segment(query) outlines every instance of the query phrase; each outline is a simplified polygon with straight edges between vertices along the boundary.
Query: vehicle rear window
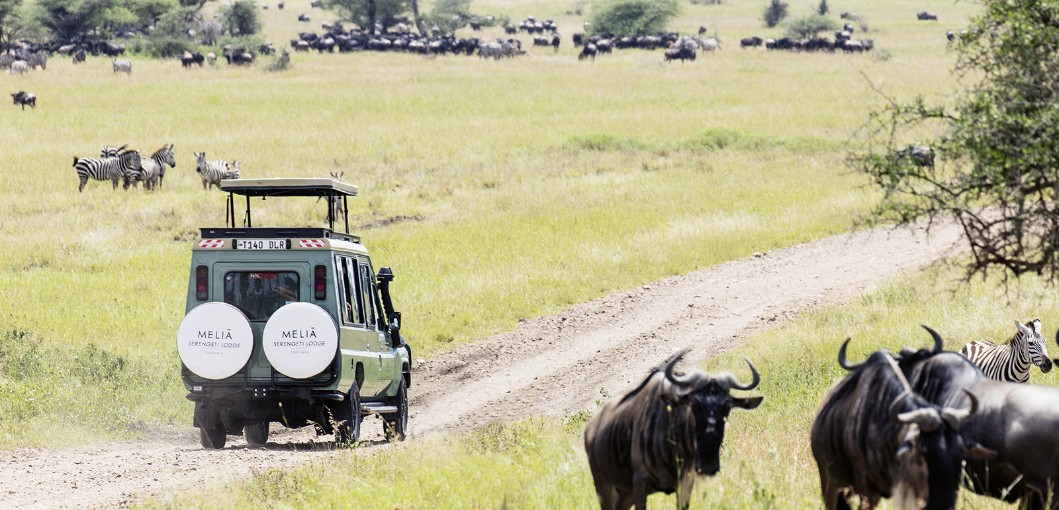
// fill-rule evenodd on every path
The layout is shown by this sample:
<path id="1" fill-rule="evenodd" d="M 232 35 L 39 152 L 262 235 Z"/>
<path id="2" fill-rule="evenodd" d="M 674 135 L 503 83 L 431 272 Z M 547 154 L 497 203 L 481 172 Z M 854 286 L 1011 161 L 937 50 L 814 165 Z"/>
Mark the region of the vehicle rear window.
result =
<path id="1" fill-rule="evenodd" d="M 300 301 L 300 288 L 299 277 L 296 272 L 227 272 L 224 279 L 224 302 L 236 306 L 252 321 L 261 321 L 266 320 L 278 309 L 288 303 Z"/>

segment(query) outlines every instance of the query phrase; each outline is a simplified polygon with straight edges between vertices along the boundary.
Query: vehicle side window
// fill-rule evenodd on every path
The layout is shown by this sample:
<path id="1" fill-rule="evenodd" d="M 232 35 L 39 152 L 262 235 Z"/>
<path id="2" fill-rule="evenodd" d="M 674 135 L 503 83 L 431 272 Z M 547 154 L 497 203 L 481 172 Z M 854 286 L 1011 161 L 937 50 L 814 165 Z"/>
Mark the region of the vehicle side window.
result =
<path id="1" fill-rule="evenodd" d="M 350 306 L 350 322 L 357 324 L 364 324 L 364 315 L 362 301 L 362 292 L 360 286 L 359 273 L 357 264 L 355 259 L 350 257 L 344 257 L 343 262 L 347 293 L 346 299 Z"/>
<path id="2" fill-rule="evenodd" d="M 353 323 L 353 316 L 351 292 L 345 267 L 345 257 L 336 256 L 335 261 L 336 275 L 338 283 L 339 303 L 340 314 L 342 318 L 343 323 Z"/>
<path id="3" fill-rule="evenodd" d="M 377 327 L 376 315 L 376 311 L 372 297 L 371 292 L 373 281 L 371 269 L 366 263 L 360 264 L 361 274 L 360 284 L 362 292 L 364 307 L 366 312 L 367 320 L 366 325 L 373 329 Z"/>
<path id="4" fill-rule="evenodd" d="M 371 293 L 373 305 L 378 315 L 377 322 L 379 330 L 385 330 L 386 326 L 386 319 L 381 305 L 380 296 L 377 285 L 377 281 L 372 274 L 371 283 Z"/>

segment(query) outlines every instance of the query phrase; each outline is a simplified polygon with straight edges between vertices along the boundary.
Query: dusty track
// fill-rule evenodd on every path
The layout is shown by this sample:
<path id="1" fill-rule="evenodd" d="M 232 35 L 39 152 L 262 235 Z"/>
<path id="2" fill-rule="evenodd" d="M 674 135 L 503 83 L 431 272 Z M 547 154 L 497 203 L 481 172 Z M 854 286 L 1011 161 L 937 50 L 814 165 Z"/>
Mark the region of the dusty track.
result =
<path id="1" fill-rule="evenodd" d="M 921 232 L 879 230 L 839 236 L 724 264 L 576 306 L 560 314 L 522 322 L 515 330 L 436 357 L 418 365 L 413 373 L 411 436 L 455 431 L 497 420 L 511 420 L 535 414 L 559 415 L 590 408 L 602 393 L 617 395 L 678 349 L 691 348 L 688 360 L 692 364 L 731 348 L 775 322 L 816 307 L 841 301 L 865 292 L 898 273 L 921 268 L 954 252 L 960 231 L 953 227 L 936 227 L 929 238 Z M 324 461 L 335 453 L 306 430 L 274 433 L 266 449 L 247 448 L 243 441 L 231 438 L 223 451 L 205 451 L 199 448 L 196 431 L 191 428 L 153 431 L 153 440 L 102 444 L 73 449 L 22 449 L 0 453 L 0 505 L 4 508 L 55 508 L 120 507 L 147 496 L 160 495 L 249 474 L 254 470 Z M 365 422 L 368 432 L 380 429 L 376 418 Z M 377 435 L 369 437 L 368 445 L 378 445 Z"/>

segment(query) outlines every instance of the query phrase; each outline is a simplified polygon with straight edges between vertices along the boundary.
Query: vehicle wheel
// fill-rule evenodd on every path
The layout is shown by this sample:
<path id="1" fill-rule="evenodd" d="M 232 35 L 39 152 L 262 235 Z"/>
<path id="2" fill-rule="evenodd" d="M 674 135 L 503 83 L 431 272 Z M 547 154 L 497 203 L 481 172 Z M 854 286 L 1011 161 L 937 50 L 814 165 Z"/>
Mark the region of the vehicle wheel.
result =
<path id="1" fill-rule="evenodd" d="M 269 422 L 260 422 L 258 423 L 246 424 L 243 428 L 243 435 L 249 445 L 254 446 L 264 446 L 267 442 L 269 431 Z"/>
<path id="2" fill-rule="evenodd" d="M 212 449 L 220 449 L 224 447 L 226 442 L 227 432 L 224 428 L 200 428 L 200 443 L 203 448 Z"/>
<path id="3" fill-rule="evenodd" d="M 356 382 L 354 382 L 349 392 L 348 398 L 338 406 L 335 407 L 337 411 L 334 417 L 335 441 L 342 445 L 355 445 L 359 440 L 362 417 L 360 405 L 359 388 Z"/>
<path id="4" fill-rule="evenodd" d="M 400 381 L 398 391 L 393 400 L 398 409 L 396 413 L 389 415 L 384 415 L 384 424 L 385 436 L 387 441 L 403 441 L 406 437 L 408 421 L 408 409 L 407 392 L 404 377 Z"/>

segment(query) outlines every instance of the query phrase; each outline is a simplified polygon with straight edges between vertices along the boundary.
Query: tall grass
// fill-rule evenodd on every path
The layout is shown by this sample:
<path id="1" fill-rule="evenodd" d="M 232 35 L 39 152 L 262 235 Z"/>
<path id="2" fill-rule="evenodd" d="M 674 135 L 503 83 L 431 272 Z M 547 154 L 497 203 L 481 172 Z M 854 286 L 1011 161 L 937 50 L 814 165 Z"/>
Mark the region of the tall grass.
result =
<path id="1" fill-rule="evenodd" d="M 1014 333 L 1013 317 L 1025 321 L 1038 316 L 1049 328 L 1059 324 L 1059 299 L 1045 281 L 1026 279 L 1017 291 L 1003 292 L 994 280 L 976 282 L 970 286 L 956 286 L 960 271 L 941 267 L 897 279 L 878 291 L 845 305 L 819 310 L 749 339 L 745 344 L 707 362 L 703 368 L 711 373 L 730 371 L 745 380 L 747 368 L 741 357 L 751 358 L 762 374 L 762 384 L 750 394 L 765 396 L 763 404 L 754 411 L 733 410 L 727 425 L 719 476 L 698 481 L 692 499 L 692 508 L 748 509 L 820 507 L 817 468 L 809 447 L 809 431 L 818 404 L 830 386 L 846 374 L 834 360 L 841 341 L 851 336 L 849 359 L 859 361 L 875 350 L 931 346 L 930 336 L 918 325 L 927 324 L 945 336 L 947 349 L 956 350 L 965 342 L 978 339 L 1002 341 Z M 147 501 L 145 508 L 248 508 L 266 504 L 274 508 L 306 508 L 355 506 L 363 508 L 508 508 L 517 509 L 598 507 L 580 436 L 588 412 L 562 420 L 533 418 L 509 425 L 493 425 L 452 437 L 428 439 L 394 447 L 349 453 L 332 463 L 287 472 L 265 471 L 249 479 L 166 502 Z M 1007 505 L 962 491 L 959 508 L 1000 509 Z M 674 498 L 658 494 L 651 497 L 650 508 L 672 508 Z M 1032 383 L 1056 385 L 1059 377 L 1034 371 Z"/>
<path id="2" fill-rule="evenodd" d="M 877 46 L 892 52 L 887 61 L 862 55 L 743 52 L 733 45 L 740 34 L 760 33 L 752 5 L 735 2 L 718 6 L 688 6 L 677 28 L 717 27 L 728 48 L 687 65 L 664 65 L 660 53 L 623 51 L 591 63 L 578 62 L 569 43 L 557 54 L 538 52 L 499 62 L 451 56 L 430 59 L 398 54 L 292 55 L 292 69 L 282 73 L 219 66 L 185 70 L 175 61 L 134 59 L 132 76 L 112 73 L 108 59 L 92 59 L 79 67 L 62 58 L 27 76 L 0 75 L 6 89 L 33 91 L 39 97 L 37 109 L 0 108 L 0 199 L 9 213 L 0 217 L 0 240 L 6 249 L 0 266 L 0 331 L 24 332 L 47 366 L 64 367 L 74 352 L 89 345 L 136 368 L 127 383 L 114 387 L 115 399 L 128 402 L 128 420 L 97 420 L 90 405 L 41 408 L 4 403 L 14 411 L 0 415 L 0 446 L 51 444 L 69 437 L 126 435 L 135 423 L 186 420 L 172 335 L 183 315 L 191 245 L 199 228 L 223 223 L 223 196 L 201 190 L 191 153 L 205 151 L 210 159 L 242 160 L 243 177 L 320 177 L 338 169 L 363 192 L 352 204 L 354 230 L 363 236 L 377 264 L 395 268 L 395 305 L 404 312 L 406 335 L 424 357 L 511 327 L 518 321 L 641 283 L 848 230 L 851 217 L 867 210 L 875 196 L 842 164 L 847 145 L 869 110 L 881 102 L 864 77 L 896 95 L 952 93 L 951 54 L 945 49 L 943 30 L 904 19 L 923 5 L 899 1 L 890 9 L 861 0 L 850 5 L 875 22 Z M 95 155 L 101 146 L 126 144 L 146 152 L 173 142 L 179 165 L 167 173 L 164 189 L 153 193 L 112 191 L 108 183 L 92 182 L 79 194 L 71 158 Z M 255 203 L 255 225 L 321 225 L 324 205 L 309 199 Z M 564 27 L 580 26 L 563 3 L 518 1 L 475 4 L 477 12 L 557 18 Z M 296 0 L 283 11 L 263 11 L 266 35 L 278 44 L 309 28 L 293 20 L 309 3 Z M 974 6 L 928 2 L 946 20 L 967 14 Z M 46 383 L 32 397 L 50 399 Z M 0 385 L 23 384 L 1 374 Z"/>

